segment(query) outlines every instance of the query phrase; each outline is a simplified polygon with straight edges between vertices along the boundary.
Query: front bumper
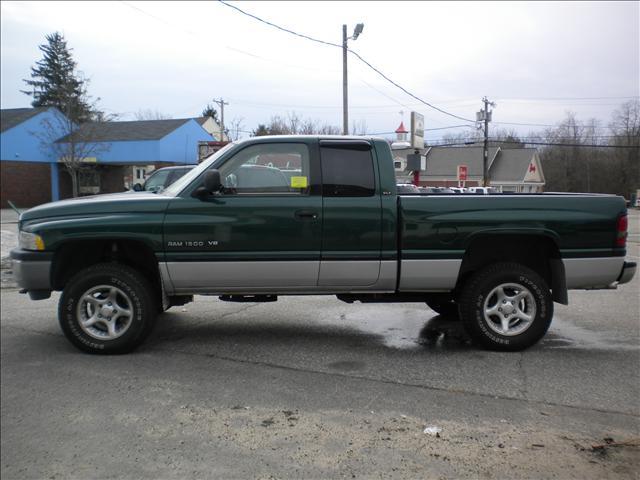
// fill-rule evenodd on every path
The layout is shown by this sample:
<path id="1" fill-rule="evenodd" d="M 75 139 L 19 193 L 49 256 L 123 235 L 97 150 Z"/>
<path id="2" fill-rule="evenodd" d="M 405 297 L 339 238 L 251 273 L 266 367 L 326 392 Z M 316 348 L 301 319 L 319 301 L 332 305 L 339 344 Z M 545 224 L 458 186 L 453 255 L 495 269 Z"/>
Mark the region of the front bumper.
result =
<path id="1" fill-rule="evenodd" d="M 15 281 L 22 290 L 28 292 L 32 299 L 37 299 L 48 298 L 52 289 L 51 284 L 51 268 L 53 257 L 53 252 L 30 251 L 21 249 L 13 249 L 10 253 L 10 257 L 12 261 L 12 269 Z"/>
<path id="2" fill-rule="evenodd" d="M 624 262 L 623 268 L 617 281 L 618 284 L 624 284 L 630 282 L 635 275 L 637 266 L 636 262 Z"/>

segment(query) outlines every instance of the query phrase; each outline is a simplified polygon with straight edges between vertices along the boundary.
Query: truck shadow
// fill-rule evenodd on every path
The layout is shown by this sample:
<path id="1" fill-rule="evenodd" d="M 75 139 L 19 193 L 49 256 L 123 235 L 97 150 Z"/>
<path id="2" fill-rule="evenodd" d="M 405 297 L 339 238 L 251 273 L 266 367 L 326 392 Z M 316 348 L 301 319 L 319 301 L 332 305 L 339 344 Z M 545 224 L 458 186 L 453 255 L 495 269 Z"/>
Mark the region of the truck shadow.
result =
<path id="1" fill-rule="evenodd" d="M 292 318 L 263 320 L 259 317 L 248 316 L 239 320 L 212 317 L 209 321 L 195 321 L 187 315 L 171 312 L 166 312 L 159 317 L 153 334 L 145 343 L 151 346 L 179 346 L 190 347 L 208 344 L 217 349 L 250 349 L 263 350 L 285 348 L 323 349 L 329 346 L 333 349 L 381 349 L 400 351 L 439 351 L 470 350 L 475 349 L 458 320 L 440 315 L 435 316 L 419 323 L 404 323 L 391 320 L 378 321 L 374 324 L 364 322 L 358 323 L 347 321 L 341 316 L 334 322 L 311 323 L 299 322 Z"/>
<path id="2" fill-rule="evenodd" d="M 456 350 L 461 349 L 472 348 L 472 344 L 471 340 L 465 331 L 460 320 L 455 317 L 443 315 L 437 315 L 426 322 L 419 335 L 419 343 L 425 347 L 449 349 Z"/>

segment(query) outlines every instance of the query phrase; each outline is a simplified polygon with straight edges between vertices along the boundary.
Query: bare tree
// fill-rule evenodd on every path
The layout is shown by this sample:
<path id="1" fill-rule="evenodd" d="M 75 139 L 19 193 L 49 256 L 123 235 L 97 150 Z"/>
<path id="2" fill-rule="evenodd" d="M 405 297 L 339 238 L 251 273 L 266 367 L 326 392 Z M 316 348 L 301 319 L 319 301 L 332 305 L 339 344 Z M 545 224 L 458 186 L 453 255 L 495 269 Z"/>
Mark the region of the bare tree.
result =
<path id="1" fill-rule="evenodd" d="M 39 139 L 41 151 L 48 153 L 53 152 L 55 158 L 63 164 L 72 181 L 72 197 L 77 197 L 79 193 L 79 174 L 84 171 L 93 170 L 96 156 L 109 150 L 106 144 L 95 141 L 96 135 L 104 122 L 89 122 L 79 126 L 68 117 L 55 109 L 55 114 L 41 122 L 42 131 L 31 133 Z"/>
<path id="2" fill-rule="evenodd" d="M 231 121 L 229 130 L 227 131 L 227 135 L 233 142 L 239 139 L 241 134 L 244 127 L 243 120 L 244 122 L 244 117 L 234 117 Z"/>
<path id="3" fill-rule="evenodd" d="M 620 108 L 613 112 L 612 119 L 609 127 L 613 135 L 617 137 L 617 142 L 623 141 L 626 145 L 633 146 L 640 146 L 640 100 L 636 99 L 623 103 Z"/>
<path id="4" fill-rule="evenodd" d="M 135 119 L 139 121 L 150 120 L 161 120 L 170 119 L 171 117 L 157 110 L 147 109 L 139 109 L 134 115 Z"/>
<path id="5" fill-rule="evenodd" d="M 272 135 L 295 135 L 299 134 L 308 135 L 318 134 L 331 135 L 339 135 L 342 131 L 340 127 L 334 126 L 327 124 L 322 124 L 317 120 L 301 118 L 296 112 L 291 112 L 285 117 L 277 115 L 271 117 L 269 124 L 265 125 L 261 123 L 253 132 L 253 136 Z"/>
<path id="6" fill-rule="evenodd" d="M 339 127 L 334 125 L 331 125 L 326 123 L 318 127 L 317 134 L 326 135 L 341 135 L 342 131 L 343 130 Z"/>
<path id="7" fill-rule="evenodd" d="M 311 119 L 307 119 L 303 121 L 299 131 L 300 134 L 305 135 L 312 135 L 317 132 L 318 132 L 319 129 L 318 122 Z"/>
<path id="8" fill-rule="evenodd" d="M 613 136 L 611 143 L 620 148 L 612 149 L 615 156 L 615 162 L 620 170 L 620 193 L 624 195 L 628 195 L 640 188 L 640 100 L 635 99 L 621 104 L 621 107 L 613 113 L 611 122 L 609 128 Z"/>
<path id="9" fill-rule="evenodd" d="M 288 125 L 288 129 L 291 133 L 292 134 L 298 134 L 300 125 L 301 124 L 303 120 L 294 112 L 289 112 L 287 116 Z"/>
<path id="10" fill-rule="evenodd" d="M 354 120 L 352 124 L 351 134 L 354 135 L 367 135 L 368 131 L 367 123 L 364 119 L 360 119 L 362 120 L 356 121 Z"/>
<path id="11" fill-rule="evenodd" d="M 603 135 L 606 131 L 599 120 L 593 119 L 581 122 L 571 111 L 557 127 L 546 130 L 539 140 L 554 144 L 542 148 L 540 154 L 547 182 L 547 190 L 558 191 L 611 193 L 627 197 L 640 186 L 640 101 L 634 100 L 622 105 L 613 115 L 609 125 L 610 137 Z M 607 145 L 612 148 L 597 147 L 606 144 L 604 138 L 610 138 Z"/>
<path id="12" fill-rule="evenodd" d="M 472 144 L 478 142 L 482 140 L 482 134 L 476 130 L 471 131 L 463 131 L 455 133 L 447 133 L 442 136 L 442 144 L 448 144 L 459 145 Z"/>

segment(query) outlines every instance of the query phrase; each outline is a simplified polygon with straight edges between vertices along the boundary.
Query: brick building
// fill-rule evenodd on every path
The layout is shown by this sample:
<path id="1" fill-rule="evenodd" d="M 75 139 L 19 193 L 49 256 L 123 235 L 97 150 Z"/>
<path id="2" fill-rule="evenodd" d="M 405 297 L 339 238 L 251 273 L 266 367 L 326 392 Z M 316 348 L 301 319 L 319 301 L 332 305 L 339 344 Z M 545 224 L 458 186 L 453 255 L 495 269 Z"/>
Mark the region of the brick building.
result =
<path id="1" fill-rule="evenodd" d="M 46 137 L 63 136 L 62 130 L 50 134 L 44 130 L 43 124 L 58 125 L 57 116 L 62 114 L 55 108 L 0 109 L 0 208 L 7 208 L 9 199 L 19 206 L 31 206 L 43 203 L 59 198 L 60 180 L 60 167 L 52 150 L 46 144 Z"/>

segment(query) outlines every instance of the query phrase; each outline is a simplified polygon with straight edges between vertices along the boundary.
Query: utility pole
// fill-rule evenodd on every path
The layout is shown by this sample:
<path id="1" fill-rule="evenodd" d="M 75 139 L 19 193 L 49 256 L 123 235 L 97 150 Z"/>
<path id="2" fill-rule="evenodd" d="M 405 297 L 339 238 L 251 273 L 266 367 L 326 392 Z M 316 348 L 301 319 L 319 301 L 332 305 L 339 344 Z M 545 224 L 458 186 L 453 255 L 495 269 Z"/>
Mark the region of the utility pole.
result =
<path id="1" fill-rule="evenodd" d="M 483 186 L 485 187 L 489 186 L 488 169 L 488 125 L 492 118 L 492 111 L 489 111 L 489 105 L 495 108 L 496 104 L 494 102 L 490 102 L 485 95 L 482 100 L 484 104 L 484 109 L 481 109 L 476 115 L 476 122 L 484 121 L 484 131 L 483 154 Z"/>
<path id="2" fill-rule="evenodd" d="M 218 104 L 220 108 L 221 118 L 221 124 L 220 126 L 221 130 L 220 141 L 224 141 L 224 130 L 225 132 L 224 123 L 224 106 L 229 104 L 227 103 L 229 102 L 224 102 L 223 98 L 218 99 L 220 100 L 213 100 L 214 103 Z"/>
<path id="3" fill-rule="evenodd" d="M 343 104 L 343 135 L 348 135 L 348 91 L 347 68 L 347 25 L 343 24 L 342 28 L 343 40 Z"/>
<path id="4" fill-rule="evenodd" d="M 357 24 L 351 37 L 347 37 L 347 25 L 343 24 L 342 28 L 343 40 L 342 44 L 343 56 L 343 135 L 349 135 L 348 120 L 348 90 L 347 67 L 347 55 L 348 51 L 347 42 L 349 39 L 356 40 L 361 33 L 364 27 L 363 23 Z"/>

